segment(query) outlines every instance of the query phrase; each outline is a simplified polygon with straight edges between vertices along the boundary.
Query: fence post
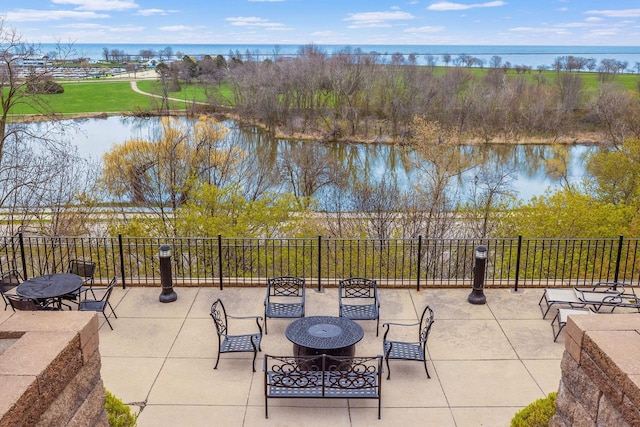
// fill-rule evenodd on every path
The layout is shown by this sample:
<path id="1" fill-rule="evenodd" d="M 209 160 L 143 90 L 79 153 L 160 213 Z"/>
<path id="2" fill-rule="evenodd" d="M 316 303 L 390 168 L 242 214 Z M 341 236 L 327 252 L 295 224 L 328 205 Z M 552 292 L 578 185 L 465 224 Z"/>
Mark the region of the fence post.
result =
<path id="1" fill-rule="evenodd" d="M 516 265 L 515 283 L 514 287 L 514 291 L 517 292 L 518 291 L 519 277 L 520 266 L 520 262 L 522 243 L 522 235 L 519 235 L 518 238 L 517 254 Z"/>
<path id="2" fill-rule="evenodd" d="M 419 235 L 418 240 L 418 258 L 417 263 L 418 261 L 417 268 L 417 291 L 420 291 L 420 287 L 421 269 L 421 263 L 422 243 L 422 237 L 423 236 Z"/>
<path id="3" fill-rule="evenodd" d="M 618 249 L 615 268 L 614 277 L 614 291 L 616 288 L 618 283 L 620 266 L 621 260 L 621 256 L 623 245 L 623 235 L 620 235 L 619 238 Z"/>
<path id="4" fill-rule="evenodd" d="M 321 252 L 322 238 L 319 234 L 318 239 L 318 287 L 317 291 L 322 293 L 321 280 L 322 274 L 322 270 L 321 263 L 322 263 Z"/>
<path id="5" fill-rule="evenodd" d="M 222 273 L 223 275 L 222 260 L 222 239 L 221 234 L 218 234 L 218 262 L 219 270 L 218 268 L 219 280 L 219 286 L 220 290 L 223 290 L 223 278 Z"/>
<path id="6" fill-rule="evenodd" d="M 22 232 L 19 232 L 18 234 L 20 250 L 23 273 L 23 276 L 24 280 L 28 280 L 27 271 L 26 260 L 23 236 Z"/>
<path id="7" fill-rule="evenodd" d="M 120 233 L 118 236 L 119 251 L 120 259 L 120 270 L 122 286 L 123 289 L 126 289 L 125 268 L 123 248 L 123 241 L 122 236 Z"/>

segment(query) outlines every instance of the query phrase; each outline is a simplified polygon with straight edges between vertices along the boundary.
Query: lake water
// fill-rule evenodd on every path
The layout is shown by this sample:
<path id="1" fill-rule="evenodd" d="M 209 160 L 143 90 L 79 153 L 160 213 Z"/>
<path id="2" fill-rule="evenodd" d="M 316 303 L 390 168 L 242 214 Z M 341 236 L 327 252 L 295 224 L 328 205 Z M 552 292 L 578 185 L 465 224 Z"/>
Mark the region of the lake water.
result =
<path id="1" fill-rule="evenodd" d="M 574 183 L 580 182 L 585 173 L 583 155 L 596 148 L 582 145 L 556 146 L 530 144 L 517 145 L 491 144 L 480 146 L 470 146 L 466 147 L 476 155 L 486 159 L 489 170 L 507 169 L 513 171 L 510 187 L 520 199 L 528 200 L 533 196 L 542 195 L 548 187 L 555 189 L 560 188 L 562 181 L 549 166 L 557 163 L 566 164 L 568 181 Z M 158 119 L 139 119 L 116 117 L 109 117 L 105 119 L 78 119 L 65 122 L 64 131 L 59 137 L 69 141 L 77 147 L 80 156 L 97 160 L 115 145 L 133 138 L 153 140 L 158 127 Z M 414 176 L 403 157 L 401 150 L 392 145 L 341 143 L 319 143 L 322 150 L 333 150 L 334 157 L 341 159 L 351 175 L 360 178 L 364 176 L 372 182 L 376 182 L 383 178 L 392 176 L 404 189 L 416 184 Z M 260 162 L 273 162 L 275 157 L 272 153 L 277 153 L 291 146 L 294 142 L 273 139 L 256 130 L 251 131 L 239 130 L 234 121 L 224 123 L 232 129 L 229 140 L 233 140 L 245 150 L 257 156 L 261 153 L 271 153 Z M 464 173 L 457 182 L 461 197 L 464 197 L 466 184 L 473 181 L 477 171 L 471 170 Z M 35 127 L 42 124 L 30 124 Z"/>

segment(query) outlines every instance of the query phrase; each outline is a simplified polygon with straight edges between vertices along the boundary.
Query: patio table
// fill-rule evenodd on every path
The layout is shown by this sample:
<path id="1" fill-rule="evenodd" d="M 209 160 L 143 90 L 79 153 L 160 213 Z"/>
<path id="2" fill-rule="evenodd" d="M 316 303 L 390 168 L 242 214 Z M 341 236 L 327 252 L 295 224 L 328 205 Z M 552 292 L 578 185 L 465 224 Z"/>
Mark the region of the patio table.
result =
<path id="1" fill-rule="evenodd" d="M 290 323 L 285 330 L 285 335 L 293 344 L 293 351 L 295 356 L 318 355 L 324 354 L 336 356 L 355 356 L 355 345 L 364 337 L 364 332 L 361 326 L 352 320 L 343 317 L 325 316 L 310 316 L 298 319 Z"/>
<path id="2" fill-rule="evenodd" d="M 26 280 L 16 288 L 16 292 L 19 296 L 39 300 L 56 300 L 58 308 L 61 308 L 61 298 L 62 296 L 78 290 L 83 285 L 83 280 L 79 275 L 63 273 L 65 274 L 49 274 L 36 277 Z"/>

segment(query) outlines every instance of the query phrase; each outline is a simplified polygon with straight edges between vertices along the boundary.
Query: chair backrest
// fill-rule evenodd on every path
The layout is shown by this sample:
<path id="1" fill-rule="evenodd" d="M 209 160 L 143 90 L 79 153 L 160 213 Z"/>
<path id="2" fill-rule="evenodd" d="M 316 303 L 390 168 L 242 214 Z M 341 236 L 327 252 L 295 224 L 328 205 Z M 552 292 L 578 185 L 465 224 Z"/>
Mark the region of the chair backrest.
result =
<path id="1" fill-rule="evenodd" d="M 227 314 L 221 299 L 218 298 L 212 305 L 210 314 L 215 324 L 217 331 L 219 335 L 227 335 Z"/>
<path id="2" fill-rule="evenodd" d="M 267 281 L 267 292 L 268 296 L 291 296 L 300 297 L 304 296 L 305 290 L 305 279 L 291 276 L 281 276 L 279 277 L 269 278 Z"/>
<path id="3" fill-rule="evenodd" d="M 428 338 L 432 324 L 434 323 L 434 313 L 432 309 L 427 305 L 424 310 L 421 317 L 419 335 L 419 342 L 426 342 Z"/>
<path id="4" fill-rule="evenodd" d="M 74 259 L 69 261 L 68 273 L 77 275 L 84 278 L 86 282 L 87 281 L 93 281 L 96 266 L 95 262 Z"/>
<path id="5" fill-rule="evenodd" d="M 356 277 L 346 279 L 339 281 L 339 294 L 340 298 L 373 298 L 377 299 L 377 283 L 375 280 L 371 279 Z"/>
<path id="6" fill-rule="evenodd" d="M 113 290 L 113 289 L 117 283 L 117 277 L 113 277 L 113 278 L 110 282 L 104 294 L 100 300 L 106 302 L 108 302 L 109 299 Z"/>
<path id="7" fill-rule="evenodd" d="M 25 311 L 36 311 L 40 310 L 40 308 L 33 299 L 25 298 L 14 295 L 5 295 L 14 310 Z"/>
<path id="8" fill-rule="evenodd" d="M 0 292 L 3 294 L 8 291 L 18 286 L 23 281 L 21 275 L 15 270 L 10 270 L 0 275 Z"/>

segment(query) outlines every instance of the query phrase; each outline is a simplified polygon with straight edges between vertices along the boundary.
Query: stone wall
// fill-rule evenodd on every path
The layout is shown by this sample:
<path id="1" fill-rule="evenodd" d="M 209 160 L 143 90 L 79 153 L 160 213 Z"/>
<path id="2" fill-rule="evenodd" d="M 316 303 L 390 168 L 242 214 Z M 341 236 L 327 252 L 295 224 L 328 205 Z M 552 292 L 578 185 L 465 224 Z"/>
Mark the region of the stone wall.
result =
<path id="1" fill-rule="evenodd" d="M 0 325 L 0 369 L 0 427 L 9 426 L 108 426 L 107 416 L 104 406 L 105 395 L 100 372 L 101 361 L 98 349 L 98 321 L 96 313 L 72 311 L 66 312 L 23 312 L 14 313 Z"/>
<path id="2" fill-rule="evenodd" d="M 569 317 L 565 331 L 565 350 L 561 364 L 562 375 L 556 403 L 557 410 L 549 425 L 556 427 L 583 426 L 640 426 L 640 314 L 603 314 L 602 315 Z"/>

